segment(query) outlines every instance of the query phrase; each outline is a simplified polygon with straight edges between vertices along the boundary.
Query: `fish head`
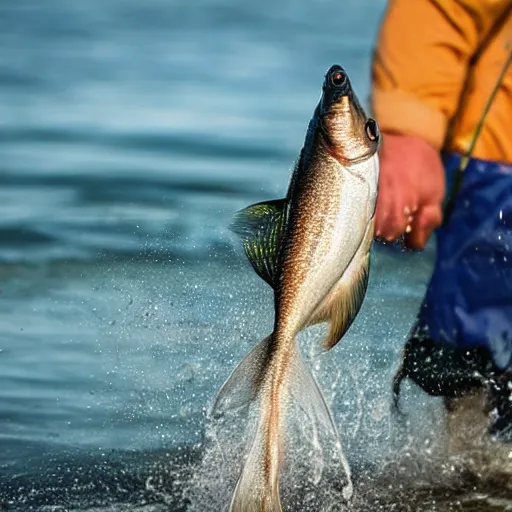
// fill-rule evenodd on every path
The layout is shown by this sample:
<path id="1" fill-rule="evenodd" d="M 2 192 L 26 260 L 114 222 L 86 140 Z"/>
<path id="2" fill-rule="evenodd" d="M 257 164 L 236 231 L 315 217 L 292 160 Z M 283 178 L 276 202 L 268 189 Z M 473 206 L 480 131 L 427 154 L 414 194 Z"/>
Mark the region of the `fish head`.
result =
<path id="1" fill-rule="evenodd" d="M 316 112 L 318 123 L 327 149 L 340 163 L 346 166 L 367 160 L 375 156 L 379 147 L 381 137 L 379 127 L 375 119 L 368 117 L 359 102 L 353 90 L 348 75 L 340 65 L 332 65 L 327 72 L 323 85 L 322 95 Z"/>

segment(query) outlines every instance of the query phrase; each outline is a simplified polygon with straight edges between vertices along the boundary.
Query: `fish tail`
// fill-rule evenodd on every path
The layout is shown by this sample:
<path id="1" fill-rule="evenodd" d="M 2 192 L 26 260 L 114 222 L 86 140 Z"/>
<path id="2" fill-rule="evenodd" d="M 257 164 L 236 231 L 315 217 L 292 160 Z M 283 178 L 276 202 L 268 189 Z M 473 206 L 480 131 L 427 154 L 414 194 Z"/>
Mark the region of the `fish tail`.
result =
<path id="1" fill-rule="evenodd" d="M 211 410 L 212 416 L 218 416 L 230 409 L 238 409 L 258 400 L 259 407 L 258 424 L 233 495 L 230 508 L 230 512 L 281 512 L 278 477 L 282 453 L 282 427 L 285 410 L 284 403 L 288 362 L 276 349 L 275 337 L 272 333 L 256 345 L 237 366 L 218 393 Z"/>
<path id="2" fill-rule="evenodd" d="M 214 417 L 219 417 L 229 410 L 235 410 L 247 406 L 257 398 L 264 380 L 269 360 L 271 356 L 272 344 L 272 335 L 265 338 L 252 348 L 251 350 L 235 368 L 218 392 L 216 397 L 209 412 L 209 416 Z"/>
<path id="3" fill-rule="evenodd" d="M 293 344 L 287 343 L 284 350 L 278 349 L 274 333 L 268 340 L 274 346 L 269 352 L 270 356 L 262 378 L 259 393 L 259 415 L 257 428 L 246 459 L 231 502 L 230 512 L 282 512 L 279 488 L 279 475 L 283 457 L 284 439 L 285 434 L 284 425 L 290 373 L 290 363 L 294 349 Z M 279 342 L 280 347 L 284 346 Z"/>
<path id="4" fill-rule="evenodd" d="M 259 410 L 258 424 L 231 501 L 230 512 L 282 512 L 279 485 L 279 475 L 283 460 L 286 441 L 286 411 L 291 400 L 297 401 L 317 429 L 319 421 L 325 424 L 337 435 L 330 411 L 313 376 L 305 367 L 294 340 L 276 342 L 275 335 L 272 334 L 260 342 L 240 363 L 221 389 L 214 405 L 214 411 L 248 404 L 258 398 Z"/>

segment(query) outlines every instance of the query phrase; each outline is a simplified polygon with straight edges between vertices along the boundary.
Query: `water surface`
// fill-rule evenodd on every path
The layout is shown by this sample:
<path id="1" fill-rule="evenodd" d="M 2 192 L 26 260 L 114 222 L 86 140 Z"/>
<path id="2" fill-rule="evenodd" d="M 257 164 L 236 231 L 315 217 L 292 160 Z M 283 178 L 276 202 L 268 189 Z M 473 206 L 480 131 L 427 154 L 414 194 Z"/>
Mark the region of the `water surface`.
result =
<path id="1" fill-rule="evenodd" d="M 0 506 L 10 510 L 219 510 L 226 504 L 237 467 L 219 458 L 212 429 L 204 415 L 219 385 L 252 345 L 270 331 L 273 311 L 271 291 L 251 272 L 227 226 L 234 211 L 250 203 L 283 195 L 328 66 L 338 62 L 346 68 L 362 101 L 368 98 L 371 50 L 385 0 L 238 3 L 230 0 L 167 1 L 99 0 L 72 3 L 62 0 L 27 0 L 0 4 L 0 390 Z M 439 403 L 408 387 L 406 400 L 411 412 L 405 425 L 390 414 L 390 382 L 432 266 L 433 249 L 415 256 L 376 248 L 369 291 L 364 307 L 343 343 L 330 353 L 317 358 L 315 350 L 323 328 L 312 329 L 301 337 L 301 345 L 333 409 L 356 489 L 352 510 L 506 510 L 509 505 L 506 483 L 465 456 L 448 456 L 444 443 L 444 420 Z M 300 469 L 295 480 L 296 509 L 324 510 L 336 483 L 325 478 L 317 491 L 308 495 Z M 232 439 L 223 433 L 222 449 L 235 456 Z M 298 460 L 307 460 L 307 452 L 297 450 Z"/>

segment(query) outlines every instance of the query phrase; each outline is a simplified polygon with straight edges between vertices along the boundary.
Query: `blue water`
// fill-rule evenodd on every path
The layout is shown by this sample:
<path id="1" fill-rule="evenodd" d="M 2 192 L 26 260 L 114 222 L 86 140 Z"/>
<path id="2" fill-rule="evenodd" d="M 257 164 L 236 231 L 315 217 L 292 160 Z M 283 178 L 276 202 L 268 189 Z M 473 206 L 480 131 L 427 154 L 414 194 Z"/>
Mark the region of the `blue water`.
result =
<path id="1" fill-rule="evenodd" d="M 219 386 L 250 347 L 270 330 L 273 308 L 270 290 L 253 274 L 227 226 L 234 211 L 252 202 L 283 196 L 327 67 L 336 62 L 344 65 L 363 104 L 369 93 L 371 51 L 385 0 L 246 2 L 227 0 L 66 1 L 62 0 L 26 0 L 0 2 L 0 506 L 10 510 L 185 510 L 218 510 L 230 499 L 224 486 L 236 473 L 234 466 L 221 468 L 205 441 L 205 412 Z M 413 510 L 455 510 L 460 496 L 425 497 L 412 484 L 432 470 L 420 468 L 443 426 L 439 403 L 410 389 L 416 421 L 406 429 L 395 426 L 389 411 L 391 379 L 432 267 L 433 249 L 414 255 L 375 249 L 369 292 L 361 313 L 340 347 L 311 363 L 334 411 L 344 450 L 353 470 L 357 498 L 353 510 L 391 510 L 410 502 Z M 321 334 L 321 327 L 302 336 L 306 353 Z M 413 458 L 413 469 L 401 462 Z"/>

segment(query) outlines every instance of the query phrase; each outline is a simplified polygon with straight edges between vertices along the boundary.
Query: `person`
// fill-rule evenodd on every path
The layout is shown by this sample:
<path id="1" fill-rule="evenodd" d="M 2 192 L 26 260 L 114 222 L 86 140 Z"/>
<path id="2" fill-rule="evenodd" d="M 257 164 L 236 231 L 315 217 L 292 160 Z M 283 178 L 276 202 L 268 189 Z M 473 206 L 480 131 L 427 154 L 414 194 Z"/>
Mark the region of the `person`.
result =
<path id="1" fill-rule="evenodd" d="M 436 263 L 416 322 L 405 344 L 401 365 L 393 383 L 396 397 L 403 379 L 408 377 L 430 395 L 444 397 L 447 408 L 456 399 L 482 389 L 486 395 L 491 437 L 505 441 L 512 440 L 512 68 L 508 66 L 512 50 L 512 0 L 389 0 L 380 28 L 372 61 L 371 108 L 383 135 L 378 201 L 376 209 L 376 238 L 389 242 L 401 241 L 410 250 L 423 250 L 435 231 L 436 243 Z M 443 210 L 451 193 L 454 209 L 446 216 Z M 460 187 L 452 192 L 453 180 L 461 175 Z M 459 166 L 465 170 L 457 175 Z"/>

